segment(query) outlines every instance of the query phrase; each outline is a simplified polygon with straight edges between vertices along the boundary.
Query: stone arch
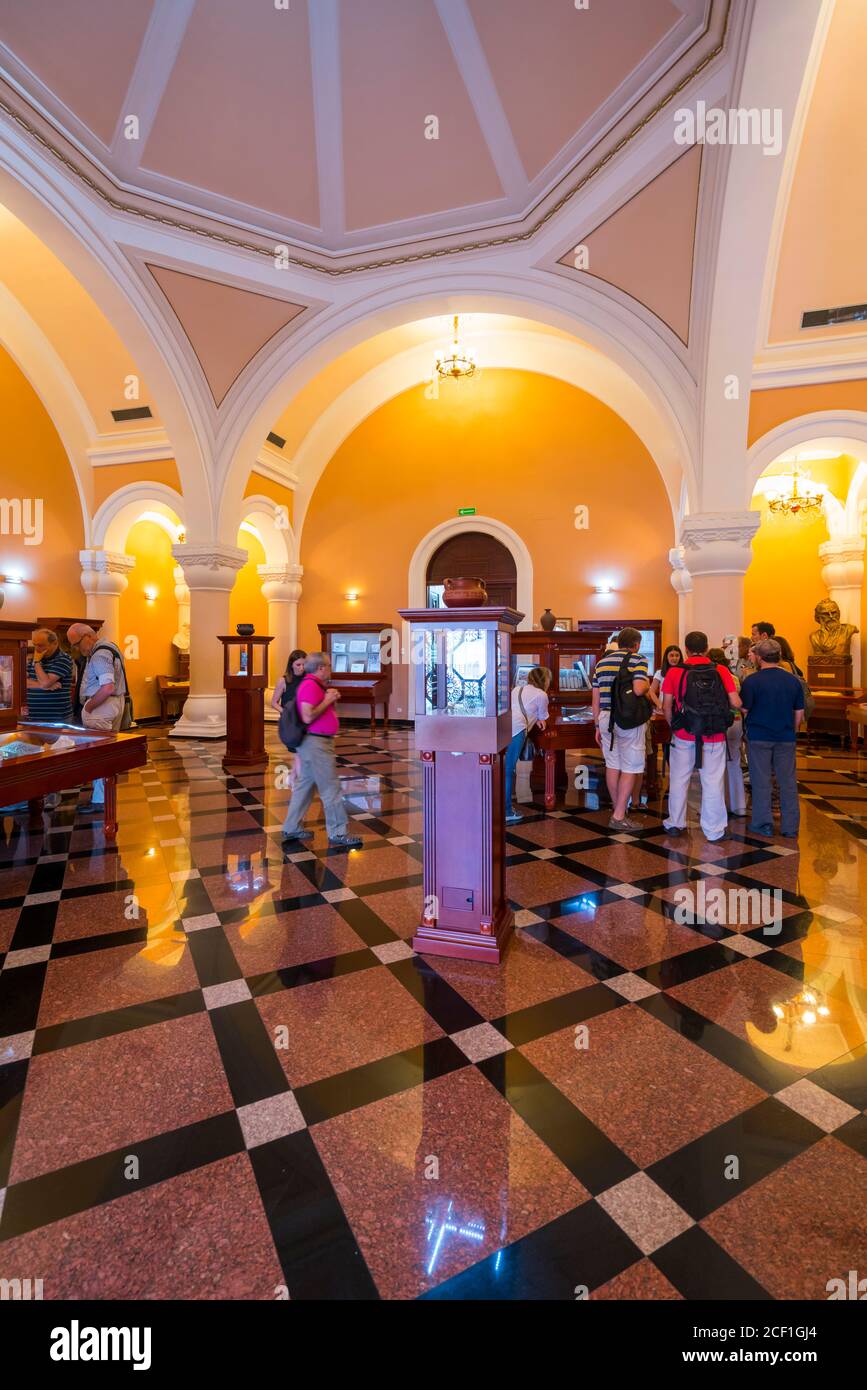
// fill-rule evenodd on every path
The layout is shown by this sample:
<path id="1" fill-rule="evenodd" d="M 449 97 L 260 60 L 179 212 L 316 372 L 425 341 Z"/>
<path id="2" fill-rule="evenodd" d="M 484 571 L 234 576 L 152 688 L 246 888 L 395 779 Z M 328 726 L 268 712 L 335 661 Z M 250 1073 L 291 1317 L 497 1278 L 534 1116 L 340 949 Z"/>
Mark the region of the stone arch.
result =
<path id="1" fill-rule="evenodd" d="M 141 517 L 142 511 L 147 510 L 154 514 L 153 519 L 166 522 L 166 528 L 176 542 L 178 525 L 185 527 L 185 506 L 183 497 L 167 485 L 155 482 L 141 482 L 127 485 L 111 494 L 99 507 L 92 521 L 92 542 L 95 548 L 123 554 L 130 529 Z"/>
<path id="2" fill-rule="evenodd" d="M 264 494 L 247 495 L 243 500 L 241 521 L 253 521 L 261 538 L 266 557 L 268 566 L 285 566 L 297 563 L 297 544 L 294 530 L 280 504 Z"/>
<path id="3" fill-rule="evenodd" d="M 515 562 L 517 578 L 517 608 L 524 615 L 519 625 L 520 629 L 532 629 L 534 625 L 533 610 L 533 562 L 528 548 L 518 533 L 504 523 L 493 517 L 474 515 L 470 516 L 450 518 L 434 527 L 421 539 L 411 558 L 408 573 L 408 607 L 419 608 L 426 606 L 426 589 L 428 565 L 433 555 L 445 541 L 456 535 L 476 531 L 492 536 L 509 551 Z"/>

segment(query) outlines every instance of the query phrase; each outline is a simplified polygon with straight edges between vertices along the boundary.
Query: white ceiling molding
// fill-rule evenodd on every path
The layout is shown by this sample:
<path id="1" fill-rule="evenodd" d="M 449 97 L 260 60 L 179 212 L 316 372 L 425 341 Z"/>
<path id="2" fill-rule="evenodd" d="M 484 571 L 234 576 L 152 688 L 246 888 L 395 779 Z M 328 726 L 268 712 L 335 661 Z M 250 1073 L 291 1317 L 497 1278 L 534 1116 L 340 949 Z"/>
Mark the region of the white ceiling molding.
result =
<path id="1" fill-rule="evenodd" d="M 197 0 L 156 0 L 121 109 L 111 148 L 111 156 L 116 168 L 131 178 L 139 166 L 155 117 L 169 81 Z M 139 140 L 128 140 L 124 132 L 126 116 L 135 115 L 139 123 Z"/>
<path id="2" fill-rule="evenodd" d="M 308 6 L 319 200 L 320 227 L 329 242 L 336 244 L 345 226 L 344 165 L 342 124 L 343 120 L 338 0 L 318 0 Z"/>
<path id="3" fill-rule="evenodd" d="M 756 391 L 867 379 L 867 336 L 859 338 L 859 351 L 851 353 L 841 353 L 839 340 L 803 345 L 797 358 L 787 360 L 783 354 L 778 361 L 766 355 L 753 366 L 752 390 Z M 817 359 L 815 350 L 820 346 L 829 349 Z"/>
<path id="4" fill-rule="evenodd" d="M 134 464 L 175 458 L 173 448 L 165 429 L 157 427 L 137 430 L 100 433 L 96 437 L 96 441 L 87 450 L 87 455 L 93 467 L 104 467 L 119 464 Z"/>
<path id="5" fill-rule="evenodd" d="M 296 488 L 299 480 L 297 471 L 273 449 L 263 446 L 257 455 L 250 471 L 280 484 L 293 492 Z"/>

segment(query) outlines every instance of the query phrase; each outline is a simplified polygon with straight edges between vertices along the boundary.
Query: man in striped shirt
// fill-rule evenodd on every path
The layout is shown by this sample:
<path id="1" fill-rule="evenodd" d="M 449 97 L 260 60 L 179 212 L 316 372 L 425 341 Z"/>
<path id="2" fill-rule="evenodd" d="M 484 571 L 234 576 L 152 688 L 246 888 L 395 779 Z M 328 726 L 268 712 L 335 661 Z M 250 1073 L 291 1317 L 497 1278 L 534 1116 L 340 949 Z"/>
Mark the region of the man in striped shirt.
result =
<path id="1" fill-rule="evenodd" d="M 643 724 L 633 729 L 622 729 L 616 723 L 611 727 L 612 705 L 612 687 L 626 661 L 628 673 L 632 678 L 632 693 L 637 696 L 647 695 L 650 687 L 650 678 L 646 658 L 640 655 L 641 633 L 635 628 L 625 627 L 616 638 L 617 648 L 608 649 L 595 665 L 592 680 L 592 708 L 596 731 L 596 741 L 602 751 L 606 769 L 606 783 L 612 803 L 612 815 L 608 825 L 618 831 L 632 830 L 638 823 L 628 818 L 626 813 L 631 794 L 640 781 L 645 765 L 645 729 Z"/>
<path id="2" fill-rule="evenodd" d="M 53 630 L 35 629 L 33 636 L 33 652 L 27 667 L 27 693 L 28 719 L 41 723 L 69 723 L 72 719 L 72 696 L 75 670 L 71 658 L 61 650 L 57 635 Z"/>

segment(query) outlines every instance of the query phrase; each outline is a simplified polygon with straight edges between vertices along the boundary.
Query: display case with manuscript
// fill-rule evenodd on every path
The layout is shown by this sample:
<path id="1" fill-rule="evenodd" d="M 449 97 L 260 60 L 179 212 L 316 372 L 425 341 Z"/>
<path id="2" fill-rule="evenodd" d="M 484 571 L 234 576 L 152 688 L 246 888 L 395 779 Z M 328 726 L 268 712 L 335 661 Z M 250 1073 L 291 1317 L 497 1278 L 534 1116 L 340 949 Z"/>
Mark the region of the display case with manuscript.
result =
<path id="1" fill-rule="evenodd" d="M 392 689 L 392 670 L 389 647 L 394 634 L 391 625 L 383 622 L 371 623 L 358 622 L 346 624 L 319 624 L 322 649 L 331 659 L 333 684 L 340 691 L 339 714 L 343 712 L 345 706 L 355 704 L 369 705 L 372 733 L 376 729 L 376 704 L 382 704 L 384 730 L 388 730 L 388 704 Z"/>

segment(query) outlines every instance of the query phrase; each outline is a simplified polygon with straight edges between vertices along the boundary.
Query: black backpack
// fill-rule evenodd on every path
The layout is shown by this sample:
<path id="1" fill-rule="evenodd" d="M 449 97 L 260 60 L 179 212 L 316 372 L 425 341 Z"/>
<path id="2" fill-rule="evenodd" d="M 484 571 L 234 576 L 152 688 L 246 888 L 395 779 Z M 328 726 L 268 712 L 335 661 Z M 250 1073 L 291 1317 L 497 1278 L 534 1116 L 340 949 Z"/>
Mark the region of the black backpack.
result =
<path id="1" fill-rule="evenodd" d="M 278 734 L 285 747 L 290 751 L 297 751 L 303 741 L 307 735 L 308 729 L 302 718 L 297 706 L 296 691 L 293 691 L 289 697 L 284 693 L 278 727 Z"/>
<path id="2" fill-rule="evenodd" d="M 647 694 L 636 696 L 632 684 L 640 673 L 635 673 L 628 668 L 633 653 L 626 652 L 619 669 L 612 682 L 611 689 L 611 709 L 609 727 L 612 749 L 614 740 L 615 724 L 622 729 L 634 729 L 647 723 L 651 716 L 653 706 Z"/>
<path id="3" fill-rule="evenodd" d="M 695 766 L 701 768 L 703 740 L 711 735 L 725 734 L 735 719 L 735 713 L 729 702 L 728 695 L 716 665 L 703 663 L 683 667 L 678 695 L 679 705 L 675 705 L 672 718 L 672 730 L 681 729 L 695 737 Z"/>

